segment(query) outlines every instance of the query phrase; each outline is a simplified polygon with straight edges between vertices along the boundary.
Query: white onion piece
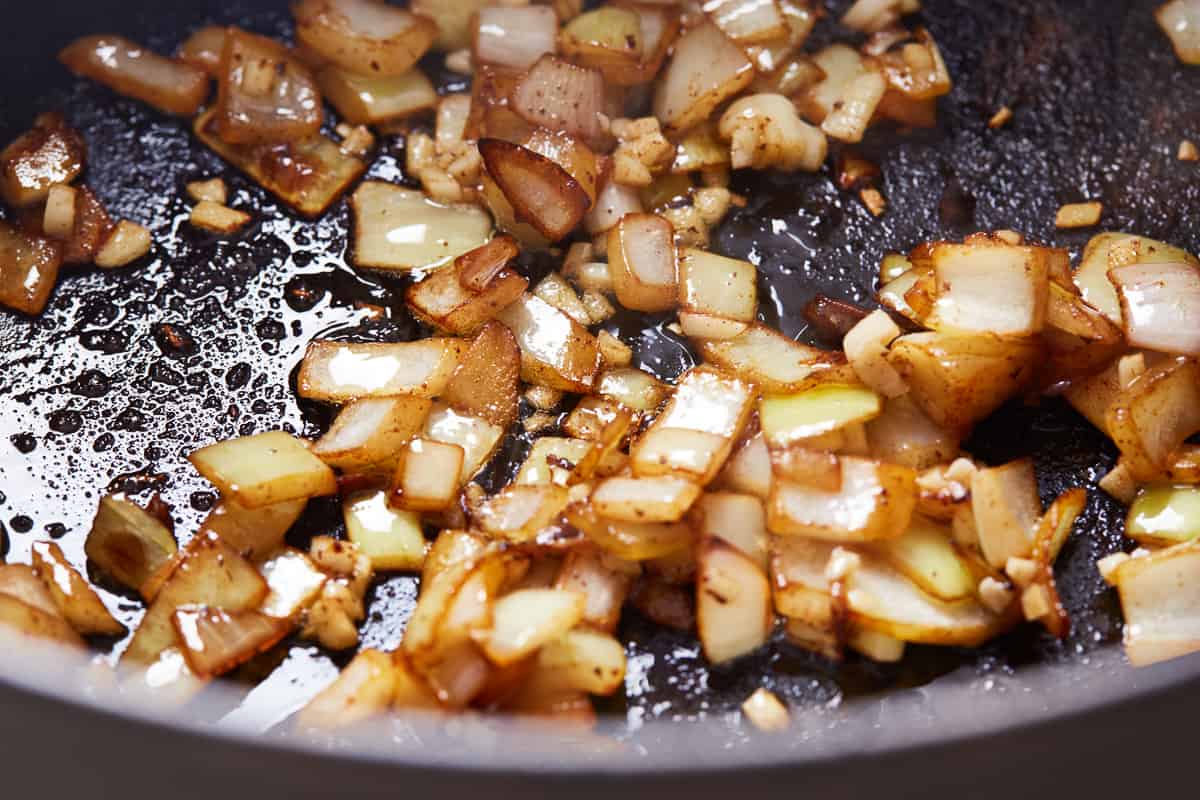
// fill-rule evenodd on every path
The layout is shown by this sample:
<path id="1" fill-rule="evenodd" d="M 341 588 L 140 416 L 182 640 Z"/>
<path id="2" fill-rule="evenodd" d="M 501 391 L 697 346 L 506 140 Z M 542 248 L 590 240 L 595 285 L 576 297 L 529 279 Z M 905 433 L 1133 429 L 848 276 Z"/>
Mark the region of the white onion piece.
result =
<path id="1" fill-rule="evenodd" d="M 950 329 L 993 333 L 997 335 L 1028 335 L 1038 332 L 1044 325 L 1048 278 L 1046 261 L 1034 248 L 967 244 L 938 244 L 932 249 L 932 259 L 937 288 L 937 297 L 933 313 L 926 321 L 927 326 L 936 330 Z"/>
<path id="2" fill-rule="evenodd" d="M 438 27 L 432 20 L 377 0 L 302 0 L 293 6 L 293 14 L 296 20 L 296 37 L 303 44 L 334 64 L 355 73 L 375 76 L 398 75 L 408 70 L 429 48 L 438 34 Z"/>
<path id="3" fill-rule="evenodd" d="M 740 44 L 751 44 L 767 42 L 783 38 L 788 35 L 788 27 L 776 0 L 709 0 L 704 3 L 703 10 L 714 23 L 727 36 Z"/>
<path id="4" fill-rule="evenodd" d="M 588 233 L 595 235 L 607 231 L 617 224 L 627 214 L 641 213 L 643 208 L 638 189 L 609 180 L 601 190 L 594 204 L 585 217 L 585 225 Z"/>
<path id="5" fill-rule="evenodd" d="M 1188 64 L 1200 64 L 1200 0 L 1172 0 L 1158 8 L 1155 13 L 1159 25 L 1170 39 L 1179 59 Z"/>
<path id="6" fill-rule="evenodd" d="M 658 85 L 654 102 L 654 114 L 660 121 L 665 134 L 674 135 L 684 132 L 707 118 L 722 102 L 743 89 L 753 80 L 754 70 L 745 53 L 712 24 L 706 24 L 689 31 L 676 42 L 674 55 Z"/>
<path id="7" fill-rule="evenodd" d="M 515 111 L 531 123 L 595 143 L 603 136 L 600 116 L 605 106 L 605 89 L 603 76 L 599 71 L 580 67 L 548 54 L 541 57 L 518 82 L 513 91 L 512 104 Z"/>
<path id="8" fill-rule="evenodd" d="M 1122 308 L 1125 331 L 1130 345 L 1163 352 L 1193 355 L 1200 354 L 1200 271 L 1186 263 L 1148 264 L 1125 265 L 1109 271 L 1109 276 L 1116 287 Z"/>
<path id="9" fill-rule="evenodd" d="M 1147 556 L 1129 559 L 1116 568 L 1114 579 L 1120 595 L 1126 625 L 1124 638 L 1127 657 L 1136 666 L 1143 666 L 1200 650 L 1200 543 L 1188 542 Z"/>
<path id="10" fill-rule="evenodd" d="M 518 8 L 497 7 L 480 9 L 478 18 L 474 50 L 474 62 L 491 64 L 518 69 L 527 69 L 545 54 L 553 54 L 556 49 L 558 26 L 557 16 L 551 7 L 538 5 Z"/>

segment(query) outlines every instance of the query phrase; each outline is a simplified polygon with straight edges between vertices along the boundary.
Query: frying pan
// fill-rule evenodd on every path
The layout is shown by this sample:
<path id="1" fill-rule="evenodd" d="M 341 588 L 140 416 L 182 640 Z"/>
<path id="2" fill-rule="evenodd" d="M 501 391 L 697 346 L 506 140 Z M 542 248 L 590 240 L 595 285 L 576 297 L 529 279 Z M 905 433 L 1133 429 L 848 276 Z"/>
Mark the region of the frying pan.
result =
<path id="1" fill-rule="evenodd" d="M 388 720 L 333 741 L 300 740 L 280 720 L 339 663 L 297 643 L 256 693 L 235 682 L 214 688 L 183 711 L 163 711 L 121 698 L 81 662 L 36 650 L 0 653 L 0 762 L 6 789 L 133 798 L 170 792 L 185 799 L 232 791 L 310 796 L 395 794 L 632 796 L 820 793 L 824 797 L 1046 796 L 1052 791 L 1112 797 L 1183 778 L 1200 700 L 1200 659 L 1188 658 L 1136 673 L 1121 660 L 1116 600 L 1095 572 L 1096 558 L 1132 546 L 1122 535 L 1122 510 L 1094 488 L 1116 455 L 1104 438 L 1055 400 L 1036 406 L 1012 405 L 981 426 L 968 448 L 990 462 L 1033 455 L 1045 500 L 1070 485 L 1091 487 L 1088 507 L 1059 560 L 1057 577 L 1074 624 L 1069 639 L 1055 642 L 1027 626 L 975 652 L 914 648 L 901 665 L 829 664 L 779 642 L 730 667 L 708 668 L 691 637 L 658 631 L 634 618 L 624 628 L 631 668 L 625 696 L 604 705 L 603 737 L 574 737 L 509 721 Z M 78 565 L 95 501 L 102 492 L 163 493 L 182 532 L 193 531 L 215 498 L 183 459 L 198 444 L 276 427 L 315 436 L 330 410 L 296 403 L 290 376 L 311 337 L 404 340 L 422 332 L 404 312 L 399 280 L 357 274 L 346 265 L 347 212 L 341 205 L 318 221 L 299 221 L 193 141 L 184 124 L 70 78 L 52 57 L 72 37 L 101 30 L 123 33 L 165 52 L 200 23 L 236 23 L 270 35 L 289 33 L 284 2 L 193 2 L 182 8 L 141 0 L 50 1 L 6 9 L 0 139 L 11 140 L 40 110 L 61 109 L 90 142 L 87 180 L 114 214 L 151 226 L 156 246 L 144 263 L 122 271 L 79 270 L 63 277 L 48 310 L 36 320 L 0 311 L 0 513 L 10 561 L 24 561 L 33 540 L 53 536 Z M 828 168 L 816 176 L 735 176 L 735 189 L 751 199 L 716 232 L 714 247 L 759 267 L 763 318 L 794 337 L 813 340 L 798 310 L 816 293 L 868 304 L 881 255 L 929 239 L 1007 227 L 1078 253 L 1089 234 L 1055 232 L 1054 212 L 1061 203 L 1090 199 L 1104 202 L 1103 228 L 1131 230 L 1200 251 L 1200 186 L 1193 167 L 1173 159 L 1180 138 L 1199 136 L 1200 72 L 1179 65 L 1150 15 L 1154 2 L 925 0 L 923 19 L 941 45 L 956 83 L 934 132 L 874 132 L 858 150 L 881 165 L 888 212 L 877 219 L 835 186 Z M 227 177 L 238 207 L 255 209 L 256 224 L 234 239 L 216 239 L 186 226 L 185 182 L 218 174 Z M 609 326 L 634 346 L 639 365 L 670 379 L 696 356 L 657 320 L 620 315 Z M 416 579 L 394 575 L 373 588 L 364 644 L 393 647 L 416 597 Z M 736 706 L 762 684 L 792 705 L 797 729 L 784 737 L 758 737 L 737 722 Z M 336 506 L 316 501 L 290 538 L 337 530 Z M 369 174 L 385 180 L 404 180 L 402 143 L 388 140 Z M 522 452 L 517 441 L 483 477 L 490 486 L 502 483 Z M 992 132 L 984 122 L 1003 104 L 1016 110 L 1010 125 Z M 119 596 L 115 605 L 126 623 L 136 623 L 137 604 Z M 534 275 L 548 267 L 534 258 L 522 266 Z"/>

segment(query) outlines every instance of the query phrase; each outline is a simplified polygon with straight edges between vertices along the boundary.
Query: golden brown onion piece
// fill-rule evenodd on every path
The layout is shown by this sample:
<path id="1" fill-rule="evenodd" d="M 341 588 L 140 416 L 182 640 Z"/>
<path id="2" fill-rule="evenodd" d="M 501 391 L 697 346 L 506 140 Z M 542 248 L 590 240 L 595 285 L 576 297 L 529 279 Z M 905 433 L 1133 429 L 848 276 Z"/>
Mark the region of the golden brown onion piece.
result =
<path id="1" fill-rule="evenodd" d="M 208 96 L 209 90 L 208 76 L 200 69 L 158 55 L 123 37 L 112 35 L 95 35 L 76 40 L 59 54 L 60 61 L 77 75 L 99 82 L 119 93 L 144 102 L 166 113 L 187 116 L 194 115 Z"/>
<path id="2" fill-rule="evenodd" d="M 385 76 L 403 74 L 430 48 L 438 32 L 436 24 L 430 19 L 376 0 L 301 0 L 293 6 L 297 39 L 325 59 L 352 72 L 364 75 Z"/>

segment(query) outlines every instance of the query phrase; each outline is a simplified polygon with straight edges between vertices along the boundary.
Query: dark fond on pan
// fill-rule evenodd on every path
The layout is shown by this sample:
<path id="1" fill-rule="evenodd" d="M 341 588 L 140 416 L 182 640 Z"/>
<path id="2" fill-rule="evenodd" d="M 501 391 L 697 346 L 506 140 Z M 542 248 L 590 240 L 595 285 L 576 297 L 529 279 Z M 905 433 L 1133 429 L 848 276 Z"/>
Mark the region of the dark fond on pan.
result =
<path id="1" fill-rule="evenodd" d="M 52 57 L 75 34 L 115 29 L 165 51 L 202 22 L 232 22 L 267 33 L 287 33 L 284 3 L 192 3 L 182 10 L 140 0 L 119 3 L 45 3 L 19 11 L 32 35 L 8 38 L 0 139 L 12 139 L 40 110 L 61 109 L 90 142 L 88 181 L 113 213 L 151 226 L 156 246 L 145 264 L 118 271 L 81 270 L 64 276 L 46 313 L 35 320 L 0 311 L 0 515 L 11 558 L 24 556 L 33 540 L 51 535 L 78 558 L 97 499 L 104 491 L 159 492 L 174 507 L 179 531 L 193 531 L 216 497 L 183 460 L 196 444 L 281 427 L 312 437 L 329 421 L 330 410 L 295 401 L 290 376 L 310 338 L 406 340 L 423 332 L 404 310 L 402 280 L 356 273 L 345 265 L 348 214 L 341 204 L 317 222 L 298 221 L 193 139 L 185 126 L 93 86 L 75 84 Z M 1078 253 L 1090 232 L 1055 232 L 1052 221 L 1059 204 L 1087 199 L 1104 201 L 1103 228 L 1134 231 L 1200 251 L 1200 186 L 1194 167 L 1174 160 L 1180 138 L 1200 138 L 1200 72 L 1181 67 L 1152 19 L 1152 2 L 925 0 L 922 18 L 943 49 L 956 86 L 942 102 L 937 132 L 872 131 L 859 151 L 881 165 L 888 211 L 878 220 L 835 184 L 829 165 L 817 175 L 735 177 L 733 189 L 750 197 L 750 205 L 730 215 L 714 239 L 714 248 L 759 266 L 763 319 L 790 335 L 809 337 L 800 311 L 815 293 L 869 303 L 881 255 L 931 239 L 1007 227 Z M 1110 444 L 1063 405 L 1050 400 L 1037 407 L 1009 407 L 979 429 L 968 448 L 989 462 L 1033 454 L 1046 500 L 1070 486 L 1089 486 L 1089 505 L 1058 562 L 1059 586 L 1073 621 L 1071 636 L 1060 644 L 1030 625 L 975 652 L 914 648 L 901 665 L 875 665 L 856 659 L 836 667 L 780 642 L 728 668 L 708 669 L 694 641 L 631 620 L 622 632 L 630 641 L 629 697 L 605 702 L 604 710 L 627 717 L 633 729 L 652 719 L 714 717 L 732 741 L 741 736 L 729 714 L 758 685 L 766 685 L 796 707 L 823 707 L 844 698 L 921 685 L 956 669 L 983 678 L 1039 662 L 1074 664 L 1120 637 L 1115 599 L 1093 567 L 1097 557 L 1132 545 L 1122 537 L 1122 510 L 1093 487 L 1115 458 Z M 218 174 L 229 180 L 235 205 L 255 211 L 255 223 L 239 236 L 219 240 L 186 225 L 185 182 Z M 682 340 L 643 317 L 625 314 L 608 324 L 635 348 L 636 364 L 669 379 L 696 360 Z M 415 578 L 391 575 L 374 587 L 363 645 L 396 644 L 417 592 Z M 341 525 L 336 504 L 318 500 L 292 535 L 296 542 Z M 403 181 L 402 139 L 385 140 L 370 176 Z M 300 675 L 328 668 L 325 657 L 301 645 L 288 656 Z M 486 475 L 501 483 L 523 454 L 519 436 Z M 1016 111 L 1010 124 L 993 132 L 985 121 L 1004 104 Z M 523 267 L 537 275 L 549 265 L 528 259 Z M 209 704 L 198 713 L 220 715 L 230 708 Z M 128 602 L 123 621 L 136 619 L 136 604 Z"/>

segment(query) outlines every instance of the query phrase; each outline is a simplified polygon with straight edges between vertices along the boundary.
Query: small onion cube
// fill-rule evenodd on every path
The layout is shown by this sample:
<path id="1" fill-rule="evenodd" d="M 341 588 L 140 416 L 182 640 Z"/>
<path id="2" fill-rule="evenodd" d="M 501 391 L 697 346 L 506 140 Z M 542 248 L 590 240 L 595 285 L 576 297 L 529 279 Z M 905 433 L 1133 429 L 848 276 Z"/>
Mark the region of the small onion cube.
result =
<path id="1" fill-rule="evenodd" d="M 188 458 L 200 473 L 241 506 L 252 509 L 292 500 L 337 493 L 337 483 L 332 470 L 313 454 L 305 442 L 283 431 L 274 431 L 225 441 L 196 450 Z"/>

